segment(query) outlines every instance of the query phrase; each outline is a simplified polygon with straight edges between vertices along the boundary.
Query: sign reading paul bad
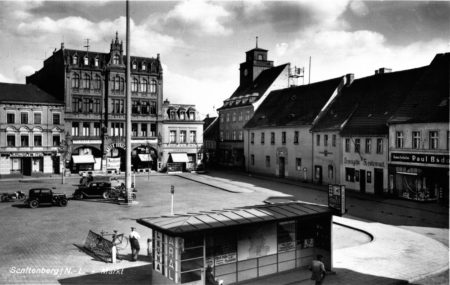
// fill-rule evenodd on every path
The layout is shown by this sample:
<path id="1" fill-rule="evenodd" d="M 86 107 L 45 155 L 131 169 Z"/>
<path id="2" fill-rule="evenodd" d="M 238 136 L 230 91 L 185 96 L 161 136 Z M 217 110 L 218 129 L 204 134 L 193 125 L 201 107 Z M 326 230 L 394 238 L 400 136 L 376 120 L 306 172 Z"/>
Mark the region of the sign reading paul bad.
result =
<path id="1" fill-rule="evenodd" d="M 448 165 L 449 163 L 449 155 L 447 154 L 430 154 L 396 153 L 391 153 L 391 162 L 418 163 L 436 165 Z"/>

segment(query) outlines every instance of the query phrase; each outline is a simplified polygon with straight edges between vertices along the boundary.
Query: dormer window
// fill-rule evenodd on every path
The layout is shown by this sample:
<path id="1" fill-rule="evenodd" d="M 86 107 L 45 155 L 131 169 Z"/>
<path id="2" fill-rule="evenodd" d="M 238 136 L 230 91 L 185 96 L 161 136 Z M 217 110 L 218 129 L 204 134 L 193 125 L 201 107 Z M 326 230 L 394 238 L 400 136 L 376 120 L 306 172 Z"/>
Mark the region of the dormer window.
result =
<path id="1" fill-rule="evenodd" d="M 78 58 L 75 54 L 72 59 L 72 63 L 75 64 L 79 63 L 78 62 Z"/>
<path id="2" fill-rule="evenodd" d="M 132 65 L 132 69 L 136 69 L 137 67 L 137 66 L 136 62 L 133 62 Z"/>
<path id="3" fill-rule="evenodd" d="M 141 67 L 141 68 L 144 72 L 146 69 L 146 65 L 144 62 Z"/>
<path id="4" fill-rule="evenodd" d="M 99 60 L 100 59 L 96 58 L 94 60 L 94 66 L 97 67 L 99 66 Z"/>
<path id="5" fill-rule="evenodd" d="M 180 120 L 185 120 L 185 111 L 180 111 Z"/>
<path id="6" fill-rule="evenodd" d="M 191 120 L 195 120 L 195 112 L 191 111 L 193 112 L 189 112 L 189 119 Z"/>
<path id="7" fill-rule="evenodd" d="M 89 60 L 87 56 L 85 57 L 84 58 L 84 65 L 88 65 L 89 64 Z"/>
<path id="8" fill-rule="evenodd" d="M 114 64 L 118 65 L 119 63 L 119 55 L 115 54 L 113 57 L 113 64 Z"/>
<path id="9" fill-rule="evenodd" d="M 257 60 L 263 60 L 263 55 L 259 54 L 258 53 Z"/>
<path id="10" fill-rule="evenodd" d="M 169 112 L 169 118 L 173 120 L 177 119 L 176 118 L 176 115 L 175 110 L 171 109 Z"/>

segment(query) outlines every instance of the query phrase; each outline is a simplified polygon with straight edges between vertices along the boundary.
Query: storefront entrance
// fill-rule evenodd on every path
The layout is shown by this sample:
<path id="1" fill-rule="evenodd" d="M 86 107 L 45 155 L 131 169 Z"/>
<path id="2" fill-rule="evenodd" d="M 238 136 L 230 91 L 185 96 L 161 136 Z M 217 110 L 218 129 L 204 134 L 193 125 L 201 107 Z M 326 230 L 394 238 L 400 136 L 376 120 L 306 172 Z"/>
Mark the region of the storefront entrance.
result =
<path id="1" fill-rule="evenodd" d="M 22 159 L 21 157 L 22 165 L 22 174 L 25 175 L 30 176 L 32 172 L 32 158 L 30 157 L 23 157 Z"/>
<path id="2" fill-rule="evenodd" d="M 383 193 L 383 185 L 384 181 L 383 176 L 383 169 L 377 168 L 375 168 L 374 171 L 374 190 L 376 195 L 382 195 Z"/>
<path id="3" fill-rule="evenodd" d="M 285 176 L 285 158 L 283 157 L 279 157 L 279 176 L 280 178 L 284 178 Z"/>
<path id="4" fill-rule="evenodd" d="M 366 191 L 366 171 L 364 170 L 360 170 L 360 191 L 361 193 L 365 193 Z"/>

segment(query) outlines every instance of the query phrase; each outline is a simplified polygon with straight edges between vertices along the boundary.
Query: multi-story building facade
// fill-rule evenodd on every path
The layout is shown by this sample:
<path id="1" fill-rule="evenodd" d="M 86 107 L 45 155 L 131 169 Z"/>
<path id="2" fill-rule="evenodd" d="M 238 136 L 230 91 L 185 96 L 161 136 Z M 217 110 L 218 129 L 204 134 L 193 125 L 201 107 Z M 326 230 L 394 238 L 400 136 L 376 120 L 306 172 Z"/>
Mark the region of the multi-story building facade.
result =
<path id="1" fill-rule="evenodd" d="M 203 144 L 204 154 L 203 161 L 206 167 L 215 166 L 216 162 L 217 141 L 219 141 L 219 117 L 211 117 L 210 118 L 208 114 L 203 121 L 204 122 L 203 127 Z"/>
<path id="2" fill-rule="evenodd" d="M 116 32 L 116 37 L 111 43 L 109 53 L 67 49 L 63 46 L 51 56 L 45 60 L 43 68 L 27 78 L 27 82 L 35 84 L 65 102 L 65 128 L 70 135 L 72 154 L 70 166 L 73 171 L 90 170 L 112 170 L 119 171 L 125 169 L 125 129 L 126 125 L 125 116 L 126 101 L 125 94 L 125 72 L 126 65 L 122 41 L 120 43 Z M 152 154 L 153 160 L 159 160 L 157 148 L 158 122 L 161 118 L 163 90 L 163 75 L 159 55 L 155 58 L 136 57 L 131 56 L 130 66 L 131 70 L 130 86 L 132 101 L 132 162 L 138 162 L 140 153 Z M 157 164 L 153 163 L 152 168 L 156 169 Z"/>
<path id="3" fill-rule="evenodd" d="M 338 94 L 345 84 L 346 76 L 301 86 L 272 91 L 264 101 L 251 119 L 245 126 L 244 144 L 245 154 L 249 159 L 246 166 L 248 171 L 312 182 L 312 169 L 313 139 L 310 130 L 314 121 L 318 120 L 323 113 L 322 111 Z"/>
<path id="4" fill-rule="evenodd" d="M 273 67 L 273 61 L 267 60 L 267 50 L 256 47 L 246 52 L 246 61 L 240 64 L 240 84 L 231 96 L 225 100 L 223 106 L 218 109 L 219 116 L 220 140 L 218 146 L 217 160 L 219 164 L 244 168 L 246 164 L 244 154 L 244 126 L 250 119 L 263 101 L 272 90 L 285 88 L 289 86 L 289 64 L 285 64 Z"/>
<path id="5" fill-rule="evenodd" d="M 389 120 L 389 190 L 391 194 L 407 199 L 419 201 L 436 201 L 448 205 L 449 197 L 449 111 L 450 53 L 438 54 L 424 72 L 423 76 L 414 84 L 407 97 L 396 112 Z"/>
<path id="6" fill-rule="evenodd" d="M 60 152 L 60 144 L 65 139 L 64 126 L 64 103 L 34 85 L 0 83 L 0 175 L 21 174 L 21 175 L 44 174 L 60 173 L 62 164 Z"/>
<path id="7" fill-rule="evenodd" d="M 194 170 L 199 163 L 203 160 L 203 122 L 199 117 L 199 113 L 195 110 L 195 105 L 177 104 L 172 104 L 167 100 L 165 100 L 162 108 L 163 118 L 161 126 L 160 151 L 160 164 L 157 169 L 167 169 L 169 171 L 177 171 Z"/>

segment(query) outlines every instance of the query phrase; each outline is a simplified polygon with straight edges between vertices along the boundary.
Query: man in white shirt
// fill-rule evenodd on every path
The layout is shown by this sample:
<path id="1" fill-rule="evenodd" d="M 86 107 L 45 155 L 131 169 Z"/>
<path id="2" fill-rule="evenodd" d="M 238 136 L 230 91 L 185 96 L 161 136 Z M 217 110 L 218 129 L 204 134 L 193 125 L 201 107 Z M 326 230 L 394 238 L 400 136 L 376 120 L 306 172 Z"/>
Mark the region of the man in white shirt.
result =
<path id="1" fill-rule="evenodd" d="M 131 260 L 131 261 L 135 261 L 137 260 L 140 249 L 139 241 L 138 240 L 140 239 L 140 235 L 136 232 L 134 227 L 131 227 L 131 231 L 129 235 L 130 244 L 132 253 Z"/>
<path id="2" fill-rule="evenodd" d="M 323 256 L 319 254 L 318 256 L 317 254 L 317 259 L 312 261 L 311 268 L 310 266 L 312 273 L 311 280 L 313 280 L 315 281 L 315 285 L 321 285 L 325 276 L 326 272 L 324 264 L 322 260 L 323 258 Z"/>

